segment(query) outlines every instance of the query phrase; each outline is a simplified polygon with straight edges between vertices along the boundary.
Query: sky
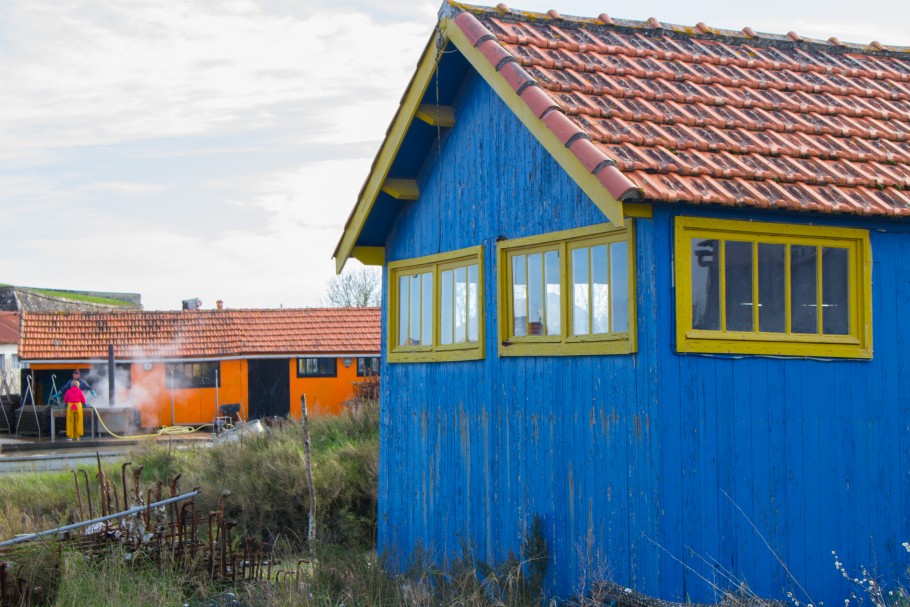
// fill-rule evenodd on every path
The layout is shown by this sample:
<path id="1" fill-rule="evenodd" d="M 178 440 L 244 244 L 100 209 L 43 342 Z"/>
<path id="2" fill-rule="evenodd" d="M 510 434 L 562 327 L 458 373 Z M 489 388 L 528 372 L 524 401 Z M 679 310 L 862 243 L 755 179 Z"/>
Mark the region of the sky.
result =
<path id="1" fill-rule="evenodd" d="M 221 299 L 228 308 L 307 307 L 321 305 L 327 281 L 335 274 L 332 253 L 387 128 L 435 24 L 441 3 L 412 0 L 0 0 L 0 221 L 2 226 L 1 283 L 32 287 L 140 293 L 145 309 L 179 309 L 182 299 L 199 298 L 206 309 Z M 653 16 L 662 22 L 781 33 L 792 31 L 806 37 L 910 46 L 910 13 L 904 0 L 826 1 L 639 0 L 614 4 L 581 0 L 516 0 L 512 8 L 588 16 L 606 12 L 612 17 L 644 20 Z"/>

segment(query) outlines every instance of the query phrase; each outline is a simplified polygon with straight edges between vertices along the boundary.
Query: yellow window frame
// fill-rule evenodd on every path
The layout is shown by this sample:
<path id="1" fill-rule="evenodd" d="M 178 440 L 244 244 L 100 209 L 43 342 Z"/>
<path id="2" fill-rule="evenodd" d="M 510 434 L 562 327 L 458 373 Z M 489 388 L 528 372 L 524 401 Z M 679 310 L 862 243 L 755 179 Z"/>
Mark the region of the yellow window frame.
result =
<path id="1" fill-rule="evenodd" d="M 499 356 L 567 356 L 633 353 L 637 351 L 637 331 L 634 220 L 628 218 L 623 227 L 605 224 L 503 241 L 497 243 L 499 336 Z M 572 335 L 573 319 L 571 267 L 569 257 L 573 249 L 620 242 L 627 242 L 628 332 L 581 335 Z M 514 309 L 512 282 L 512 256 L 559 250 L 560 292 L 560 335 L 520 336 L 511 335 Z"/>
<path id="2" fill-rule="evenodd" d="M 435 255 L 388 263 L 389 302 L 387 320 L 387 360 L 392 363 L 457 361 L 484 359 L 484 263 L 483 246 L 476 246 Z M 477 306 L 478 316 L 478 342 L 440 344 L 441 326 L 441 275 L 443 271 L 477 264 L 478 268 Z M 431 344 L 416 346 L 401 346 L 397 344 L 399 331 L 399 277 L 403 275 L 429 272 L 432 276 L 433 286 Z"/>
<path id="3" fill-rule="evenodd" d="M 872 308 L 871 281 L 872 257 L 868 231 L 860 229 L 685 217 L 676 217 L 674 247 L 676 298 L 676 339 L 678 352 L 850 358 L 872 358 Z M 692 329 L 691 242 L 693 238 L 761 244 L 787 244 L 788 258 L 790 246 L 806 246 L 844 248 L 848 250 L 848 291 L 850 333 L 846 335 L 822 334 L 821 307 L 817 310 L 819 332 L 815 334 L 793 333 L 790 324 L 791 309 L 790 264 L 785 265 L 784 307 L 786 316 L 786 333 L 760 332 L 756 321 L 752 332 Z M 721 316 L 725 314 L 725 272 L 723 266 L 718 268 Z M 753 307 L 753 313 L 757 318 L 759 305 L 758 266 L 753 264 L 753 298 L 758 301 Z M 822 297 L 821 271 L 817 270 L 817 297 Z"/>

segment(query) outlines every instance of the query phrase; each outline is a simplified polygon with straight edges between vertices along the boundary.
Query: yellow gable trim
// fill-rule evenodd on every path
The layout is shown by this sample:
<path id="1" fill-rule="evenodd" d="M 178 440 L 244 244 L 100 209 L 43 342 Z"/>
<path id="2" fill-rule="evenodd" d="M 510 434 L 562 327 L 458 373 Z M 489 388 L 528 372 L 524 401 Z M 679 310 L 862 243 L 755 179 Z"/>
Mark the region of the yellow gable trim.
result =
<path id="1" fill-rule="evenodd" d="M 458 26 L 451 23 L 449 18 L 443 18 L 426 47 L 396 115 L 384 140 L 333 256 L 336 263 L 336 272 L 340 273 L 353 250 L 357 240 L 378 196 L 386 182 L 391 165 L 412 122 L 421 112 L 421 101 L 434 75 L 440 56 L 439 48 L 450 42 L 457 48 L 525 126 L 613 224 L 618 227 L 624 226 L 623 204 L 609 193 L 595 176 L 585 168 L 583 164 L 533 112 L 489 62 L 470 42 Z"/>
<path id="2" fill-rule="evenodd" d="M 536 117 L 530 107 L 518 95 L 504 78 L 478 49 L 473 46 L 458 26 L 443 19 L 441 26 L 449 39 L 526 127 L 614 225 L 621 228 L 624 224 L 623 209 L 622 203 L 613 197 L 600 182 L 559 139 L 544 122 Z"/>
<path id="3" fill-rule="evenodd" d="M 334 253 L 336 272 L 340 273 L 351 253 L 387 177 L 392 164 L 436 69 L 440 55 L 436 45 L 435 31 L 424 52 L 396 115 L 381 146 L 369 175 Z"/>

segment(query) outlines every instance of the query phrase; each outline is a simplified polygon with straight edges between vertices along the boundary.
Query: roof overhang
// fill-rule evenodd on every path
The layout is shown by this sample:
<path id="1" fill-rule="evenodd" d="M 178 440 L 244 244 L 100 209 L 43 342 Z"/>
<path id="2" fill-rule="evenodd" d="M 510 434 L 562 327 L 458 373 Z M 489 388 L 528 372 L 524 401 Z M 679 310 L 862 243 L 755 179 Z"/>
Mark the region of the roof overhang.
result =
<path id="1" fill-rule="evenodd" d="M 313 353 L 304 352 L 291 354 L 285 353 L 277 354 L 193 356 L 185 357 L 171 356 L 159 356 L 147 358 L 122 357 L 114 359 L 116 364 L 132 364 L 155 363 L 163 364 L 178 363 L 231 361 L 240 360 L 292 360 L 298 358 L 351 358 L 380 356 L 380 352 L 376 351 L 365 352 Z M 28 367 L 35 365 L 73 365 L 77 366 L 81 364 L 106 364 L 109 359 L 100 357 L 84 357 L 80 358 L 46 359 L 24 359 L 20 362 Z"/>
<path id="2" fill-rule="evenodd" d="M 442 106 L 446 98 L 439 94 L 440 82 L 445 81 L 447 90 L 456 90 L 459 82 L 451 83 L 453 70 L 440 69 L 441 62 L 453 62 L 452 55 L 458 56 L 475 70 L 611 222 L 618 226 L 623 226 L 623 201 L 637 202 L 642 199 L 641 190 L 620 172 L 608 158 L 566 116 L 551 97 L 541 90 L 536 83 L 474 16 L 451 5 L 444 5 L 443 14 L 425 50 L 377 155 L 333 255 L 338 274 L 352 256 L 366 265 L 382 265 L 385 261 L 385 238 L 404 200 L 420 200 L 416 179 L 419 166 L 411 166 L 411 174 L 396 172 L 398 157 L 416 125 L 426 125 L 436 108 L 436 119 L 431 136 L 439 136 L 441 128 L 451 128 L 455 117 L 447 114 L 450 108 Z M 401 187 L 401 181 L 411 181 L 405 196 Z M 390 181 L 400 182 L 388 187 Z"/>
<path id="3" fill-rule="evenodd" d="M 384 261 L 384 233 L 382 243 L 378 240 L 362 239 L 364 229 L 371 217 L 377 205 L 377 200 L 383 194 L 383 185 L 390 176 L 390 171 L 417 114 L 436 72 L 448 40 L 444 28 L 438 28 L 428 42 L 402 100 L 383 141 L 366 180 L 359 194 L 357 202 L 346 223 L 344 231 L 333 254 L 336 264 L 336 271 L 340 273 L 348 259 L 354 257 L 366 265 L 382 265 Z M 397 215 L 394 209 L 384 209 L 387 213 L 391 211 Z"/>

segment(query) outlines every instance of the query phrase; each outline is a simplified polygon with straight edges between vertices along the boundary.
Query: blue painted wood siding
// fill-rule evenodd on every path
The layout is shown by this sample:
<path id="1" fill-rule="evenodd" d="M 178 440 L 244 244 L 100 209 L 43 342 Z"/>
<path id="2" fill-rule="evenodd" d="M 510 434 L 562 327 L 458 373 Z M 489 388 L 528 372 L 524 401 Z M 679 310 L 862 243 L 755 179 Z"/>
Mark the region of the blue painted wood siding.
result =
<path id="1" fill-rule="evenodd" d="M 909 556 L 900 543 L 910 540 L 910 399 L 907 388 L 907 346 L 910 342 L 910 237 L 900 223 L 872 224 L 874 357 L 870 362 L 741 357 L 681 356 L 674 352 L 673 215 L 704 213 L 696 206 L 656 206 L 654 219 L 637 221 L 638 354 L 617 356 L 499 358 L 497 354 L 497 283 L 495 247 L 496 237 L 515 238 L 604 222 L 601 214 L 480 79 L 467 84 L 456 106 L 458 123 L 421 179 L 421 200 L 405 204 L 386 245 L 387 260 L 394 261 L 481 244 L 485 246 L 485 361 L 382 365 L 379 550 L 402 566 L 418 546 L 441 560 L 458 553 L 466 541 L 478 557 L 496 563 L 515 550 L 534 515 L 541 516 L 551 552 L 550 581 L 553 592 L 567 597 L 586 571 L 667 599 L 715 600 L 715 591 L 745 582 L 761 595 L 783 597 L 789 590 L 805 604 L 804 588 L 814 603 L 841 601 L 849 588 L 834 567 L 833 549 L 849 568 L 872 567 L 891 579 L 904 571 Z M 753 215 L 763 220 L 806 221 L 809 215 Z M 747 218 L 751 216 L 715 210 L 713 216 Z M 855 217 L 838 225 L 864 226 Z"/>

